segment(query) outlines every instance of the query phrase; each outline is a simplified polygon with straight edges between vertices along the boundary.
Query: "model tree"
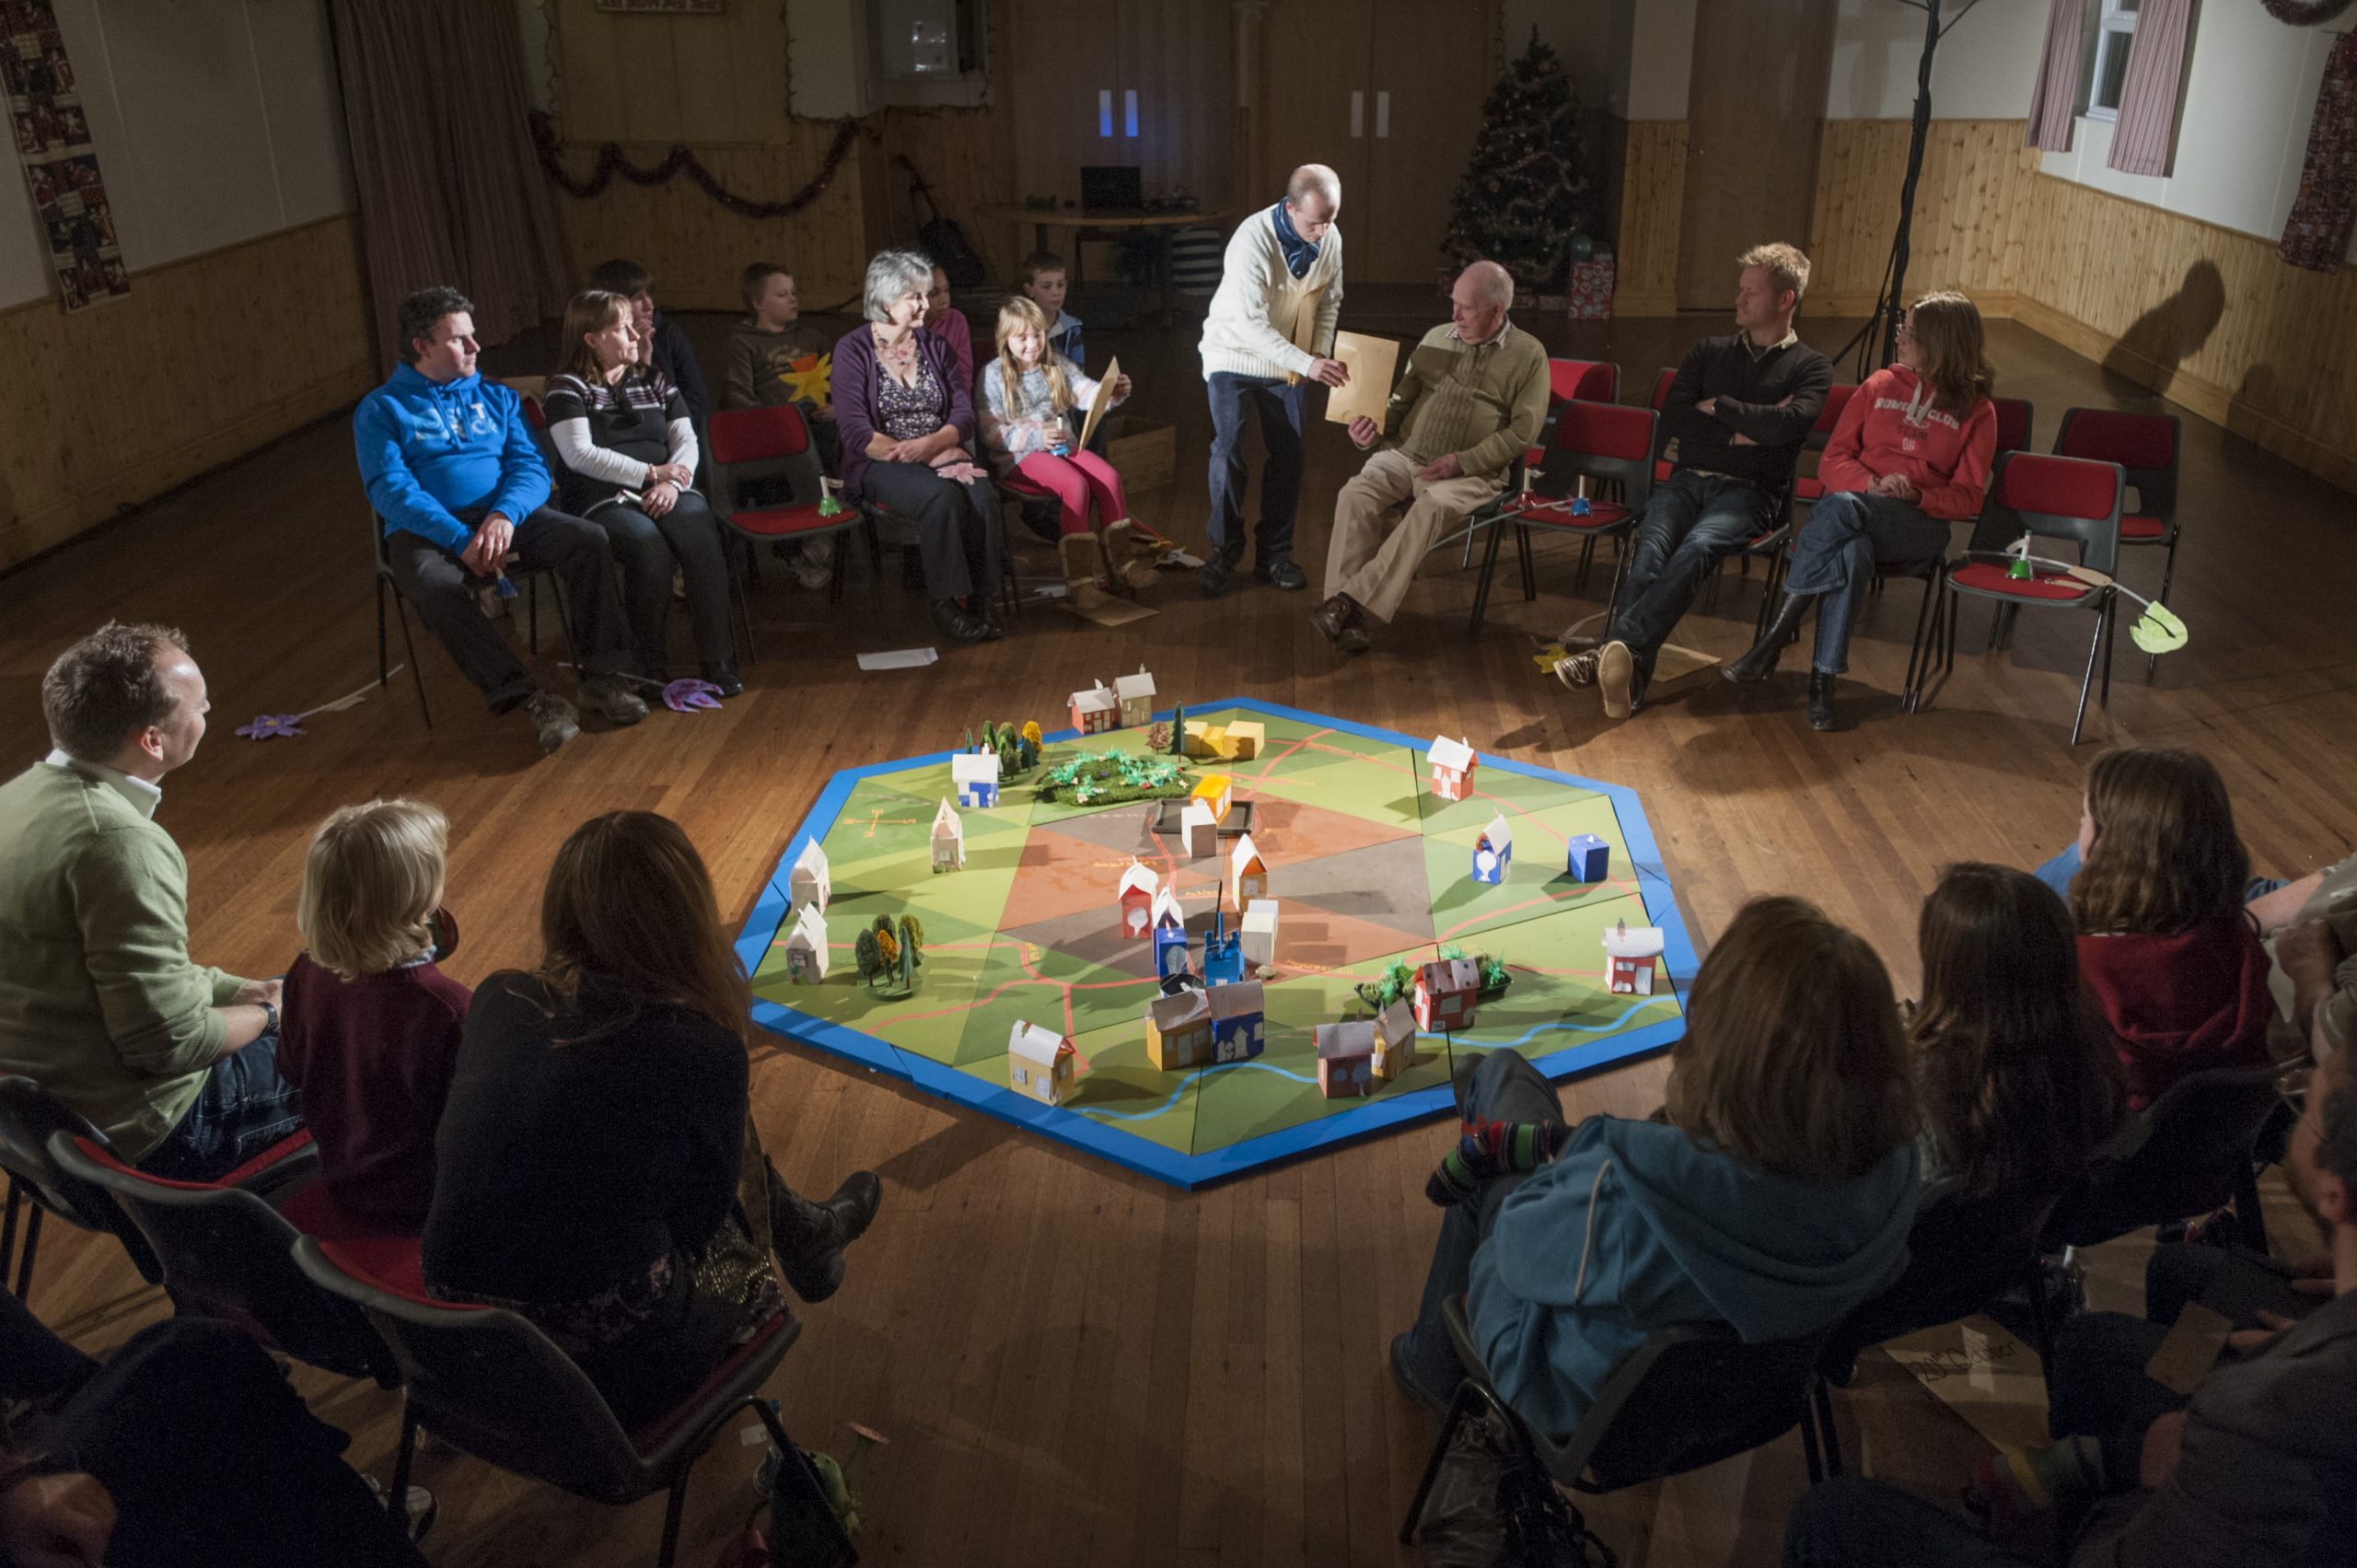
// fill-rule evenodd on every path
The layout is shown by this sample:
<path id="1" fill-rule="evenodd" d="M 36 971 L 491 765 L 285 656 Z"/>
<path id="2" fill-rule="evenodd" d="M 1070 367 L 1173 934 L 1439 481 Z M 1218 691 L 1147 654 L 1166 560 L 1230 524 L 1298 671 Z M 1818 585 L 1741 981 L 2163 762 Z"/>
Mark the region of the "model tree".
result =
<path id="1" fill-rule="evenodd" d="M 1578 143 L 1576 94 L 1556 52 L 1539 41 L 1535 26 L 1528 47 L 1496 85 L 1487 99 L 1469 168 L 1461 180 L 1443 249 L 1458 267 L 1484 257 L 1504 265 L 1522 288 L 1556 286 L 1563 279 L 1573 237 L 1581 230 L 1589 191 Z"/>
<path id="2" fill-rule="evenodd" d="M 899 944 L 898 978 L 902 991 L 913 991 L 916 981 L 916 970 L 922 965 L 923 926 L 914 915 L 904 915 L 900 921 L 898 930 Z"/>
<path id="3" fill-rule="evenodd" d="M 857 934 L 854 944 L 855 965 L 862 978 L 874 985 L 884 970 L 881 953 L 875 930 L 864 929 Z"/>
<path id="4" fill-rule="evenodd" d="M 1038 766 L 1042 754 L 1043 734 L 1037 721 L 1027 721 L 1021 728 L 1019 760 L 1022 767 L 1027 770 Z"/>
<path id="5" fill-rule="evenodd" d="M 1169 751 L 1172 756 L 1185 756 L 1185 713 L 1182 705 L 1175 708 L 1169 726 Z"/>

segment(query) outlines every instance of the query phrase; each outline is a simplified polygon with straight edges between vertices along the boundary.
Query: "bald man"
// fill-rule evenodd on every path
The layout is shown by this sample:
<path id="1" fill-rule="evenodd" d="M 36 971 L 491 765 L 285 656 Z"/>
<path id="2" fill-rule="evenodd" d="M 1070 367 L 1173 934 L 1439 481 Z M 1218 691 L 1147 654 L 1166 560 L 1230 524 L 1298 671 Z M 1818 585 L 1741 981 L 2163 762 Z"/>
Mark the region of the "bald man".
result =
<path id="1" fill-rule="evenodd" d="M 1347 430 L 1361 450 L 1380 447 L 1337 495 L 1322 604 L 1312 614 L 1313 624 L 1346 655 L 1371 646 L 1374 627 L 1392 621 L 1420 563 L 1437 537 L 1500 493 L 1510 467 L 1539 436 L 1547 405 L 1550 369 L 1544 346 L 1508 321 L 1515 285 L 1504 268 L 1479 260 L 1461 272 L 1451 288 L 1452 321 L 1427 332 L 1412 353 L 1379 424 L 1362 415 Z"/>
<path id="2" fill-rule="evenodd" d="M 1253 569 L 1256 578 L 1289 591 L 1306 587 L 1306 576 L 1291 556 L 1303 464 L 1302 423 L 1306 380 L 1340 388 L 1349 378 L 1341 362 L 1329 357 L 1342 291 L 1341 237 L 1334 223 L 1341 202 L 1339 178 L 1329 167 L 1309 163 L 1293 171 L 1283 201 L 1248 215 L 1235 230 L 1225 250 L 1222 277 L 1207 313 L 1200 348 L 1213 430 L 1210 464 L 1210 555 L 1200 578 L 1206 597 L 1224 593 L 1243 559 L 1243 499 L 1249 477 L 1241 445 L 1246 409 L 1256 411 L 1267 454 Z"/>

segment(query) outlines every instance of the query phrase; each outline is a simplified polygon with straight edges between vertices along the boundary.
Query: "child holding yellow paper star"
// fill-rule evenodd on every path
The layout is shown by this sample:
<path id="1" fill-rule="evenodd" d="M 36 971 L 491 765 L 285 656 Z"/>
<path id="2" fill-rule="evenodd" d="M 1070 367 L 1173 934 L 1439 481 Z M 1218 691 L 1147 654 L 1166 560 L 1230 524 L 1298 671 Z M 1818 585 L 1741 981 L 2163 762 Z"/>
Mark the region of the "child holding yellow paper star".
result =
<path id="1" fill-rule="evenodd" d="M 840 439 L 830 402 L 831 341 L 817 328 L 800 321 L 798 296 L 792 273 L 775 262 L 755 261 L 740 273 L 740 292 L 750 315 L 734 329 L 726 343 L 722 405 L 726 411 L 794 403 L 802 414 L 825 472 L 839 473 Z M 808 587 L 827 587 L 835 540 L 824 538 L 798 544 L 781 542 L 773 547 L 778 554 L 794 558 L 796 579 Z M 815 497 L 767 496 L 749 492 L 744 498 L 758 505 Z"/>

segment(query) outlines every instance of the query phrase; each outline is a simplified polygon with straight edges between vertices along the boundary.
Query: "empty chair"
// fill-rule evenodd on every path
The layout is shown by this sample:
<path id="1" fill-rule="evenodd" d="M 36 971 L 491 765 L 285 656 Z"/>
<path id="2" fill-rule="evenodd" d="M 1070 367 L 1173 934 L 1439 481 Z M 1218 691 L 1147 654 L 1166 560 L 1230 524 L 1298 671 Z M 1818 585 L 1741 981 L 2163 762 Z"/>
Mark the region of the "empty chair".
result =
<path id="1" fill-rule="evenodd" d="M 2156 600 L 2165 602 L 2172 584 L 2178 533 L 2177 505 L 2181 425 L 2176 415 L 2138 414 L 2075 406 L 2065 411 L 2053 447 L 2057 455 L 2117 463 L 2135 494 L 2135 510 L 2121 517 L 2119 528 L 2121 547 L 2160 547 L 2165 552 L 2164 572 Z M 2157 655 L 2148 655 L 2148 678 L 2156 665 Z"/>
<path id="2" fill-rule="evenodd" d="M 291 1252 L 299 1230 L 289 1215 L 244 1187 L 163 1179 L 126 1166 L 93 1138 L 59 1132 L 50 1138 L 50 1155 L 63 1169 L 110 1193 L 150 1242 L 162 1265 L 164 1284 L 180 1310 L 232 1322 L 262 1342 L 308 1364 L 347 1376 L 369 1376 L 390 1388 L 400 1377 L 389 1353 L 355 1306 L 318 1287 L 297 1269 Z M 316 1148 L 304 1132 L 269 1151 L 270 1169 L 293 1162 L 316 1166 Z"/>
<path id="3" fill-rule="evenodd" d="M 1544 484 L 1528 494 L 1507 492 L 1484 511 L 1494 525 L 1485 552 L 1468 630 L 1478 632 L 1485 610 L 1500 545 L 1499 528 L 1512 524 L 1526 600 L 1537 595 L 1528 537 L 1532 528 L 1549 529 L 1579 538 L 1582 542 L 1577 582 L 1584 586 L 1596 540 L 1608 536 L 1624 541 L 1607 603 L 1608 613 L 1617 599 L 1627 558 L 1625 539 L 1643 511 L 1653 488 L 1652 460 L 1658 415 L 1651 411 L 1581 401 L 1565 403 L 1559 413 L 1541 466 Z M 1585 512 L 1575 511 L 1570 498 L 1583 476 L 1619 486 L 1619 500 L 1591 500 Z"/>
<path id="4" fill-rule="evenodd" d="M 842 504 L 830 515 L 826 512 L 822 467 L 800 410 L 790 402 L 762 408 L 720 411 L 711 419 L 711 459 L 715 511 L 726 528 L 749 544 L 805 541 L 865 528 L 872 564 L 881 558 L 872 522 L 859 508 Z M 748 487 L 764 481 L 784 481 L 791 499 L 777 504 L 757 505 L 747 497 Z M 845 552 L 837 551 L 830 584 L 830 598 L 841 599 Z"/>

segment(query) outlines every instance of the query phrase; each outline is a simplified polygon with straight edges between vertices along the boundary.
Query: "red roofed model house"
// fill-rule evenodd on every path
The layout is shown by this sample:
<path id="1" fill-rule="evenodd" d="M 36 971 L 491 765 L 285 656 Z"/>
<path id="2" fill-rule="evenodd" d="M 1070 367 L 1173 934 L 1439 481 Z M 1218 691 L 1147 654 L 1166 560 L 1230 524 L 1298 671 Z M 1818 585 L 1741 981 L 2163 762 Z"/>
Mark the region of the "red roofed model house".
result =
<path id="1" fill-rule="evenodd" d="M 1470 794 L 1477 763 L 1476 755 L 1465 740 L 1453 740 L 1437 737 L 1428 749 L 1431 786 L 1435 796 L 1451 801 L 1462 801 Z"/>
<path id="2" fill-rule="evenodd" d="M 1413 1015 L 1419 1028 L 1427 1033 L 1470 1028 L 1476 1017 L 1479 983 L 1479 967 L 1469 959 L 1456 958 L 1426 962 L 1417 971 L 1413 995 Z"/>

